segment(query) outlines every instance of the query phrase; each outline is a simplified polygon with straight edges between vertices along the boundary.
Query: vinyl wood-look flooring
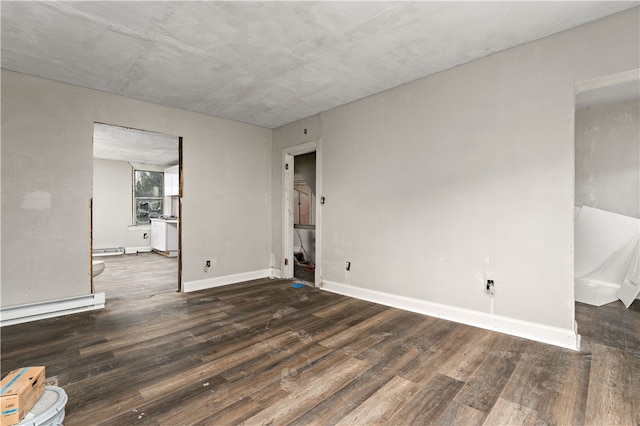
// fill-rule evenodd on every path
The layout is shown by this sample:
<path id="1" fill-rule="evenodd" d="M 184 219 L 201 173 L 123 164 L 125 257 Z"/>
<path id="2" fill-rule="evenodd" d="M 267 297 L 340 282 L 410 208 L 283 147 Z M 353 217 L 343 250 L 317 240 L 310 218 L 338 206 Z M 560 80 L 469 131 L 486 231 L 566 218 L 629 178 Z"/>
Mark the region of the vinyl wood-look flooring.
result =
<path id="1" fill-rule="evenodd" d="M 46 365 L 46 376 L 65 389 L 68 396 L 65 425 L 259 425 L 266 424 L 321 425 L 528 424 L 589 425 L 638 424 L 640 420 L 640 310 L 637 302 L 627 311 L 622 304 L 596 308 L 580 304 L 577 309 L 583 340 L 580 353 L 325 292 L 312 287 L 291 288 L 292 281 L 261 280 L 191 293 L 166 292 L 145 297 L 113 300 L 102 310 L 2 328 L 2 375 L 24 365 Z"/>
<path id="2" fill-rule="evenodd" d="M 105 262 L 105 269 L 101 274 L 93 278 L 94 292 L 104 292 L 107 300 L 141 298 L 164 292 L 176 292 L 178 288 L 178 266 L 177 257 L 168 257 L 155 252 L 147 252 L 147 253 L 129 254 L 113 256 L 103 256 L 94 258 Z"/>

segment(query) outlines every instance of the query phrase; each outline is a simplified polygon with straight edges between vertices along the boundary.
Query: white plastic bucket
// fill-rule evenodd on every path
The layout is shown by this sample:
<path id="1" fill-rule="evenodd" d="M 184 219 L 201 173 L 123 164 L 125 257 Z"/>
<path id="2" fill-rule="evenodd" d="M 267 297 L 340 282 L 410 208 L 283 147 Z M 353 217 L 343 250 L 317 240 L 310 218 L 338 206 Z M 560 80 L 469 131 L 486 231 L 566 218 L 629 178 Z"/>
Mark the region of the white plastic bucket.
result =
<path id="1" fill-rule="evenodd" d="M 68 397 L 62 388 L 51 386 L 46 386 L 43 394 L 23 420 L 18 425 L 37 426 L 62 426 L 65 415 L 65 407 Z"/>

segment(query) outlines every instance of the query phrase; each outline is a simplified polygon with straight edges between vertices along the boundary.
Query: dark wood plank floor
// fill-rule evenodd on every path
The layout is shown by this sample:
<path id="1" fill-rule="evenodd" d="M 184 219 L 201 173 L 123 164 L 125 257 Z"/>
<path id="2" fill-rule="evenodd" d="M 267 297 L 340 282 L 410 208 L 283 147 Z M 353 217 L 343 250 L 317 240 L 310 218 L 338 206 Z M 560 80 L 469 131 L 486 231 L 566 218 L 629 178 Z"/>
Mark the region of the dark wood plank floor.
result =
<path id="1" fill-rule="evenodd" d="M 102 310 L 2 328 L 2 375 L 24 365 L 46 365 L 46 374 L 68 393 L 65 425 L 232 425 L 291 424 L 298 425 L 519 424 L 598 425 L 621 424 L 631 425 L 640 423 L 640 347 L 638 340 L 640 313 L 637 302 L 628 310 L 614 304 L 599 312 L 597 307 L 577 306 L 583 340 L 582 351 L 576 352 L 332 294 L 311 287 L 291 288 L 292 281 L 262 280 L 186 294 L 170 292 L 139 299 L 116 299 Z M 621 320 L 609 332 L 605 323 L 616 319 Z"/>
<path id="2" fill-rule="evenodd" d="M 177 257 L 169 257 L 153 252 L 144 253 L 97 257 L 93 260 L 101 260 L 105 262 L 105 269 L 101 274 L 93 278 L 94 292 L 104 292 L 107 301 L 122 299 L 143 298 L 165 292 L 178 291 L 178 268 Z"/>
<path id="3" fill-rule="evenodd" d="M 582 336 L 586 336 L 590 342 L 617 348 L 625 349 L 635 355 L 640 357 L 640 300 L 636 300 L 627 310 L 619 300 L 600 307 L 595 307 L 581 303 L 576 303 L 576 320 L 578 324 L 578 331 Z"/>

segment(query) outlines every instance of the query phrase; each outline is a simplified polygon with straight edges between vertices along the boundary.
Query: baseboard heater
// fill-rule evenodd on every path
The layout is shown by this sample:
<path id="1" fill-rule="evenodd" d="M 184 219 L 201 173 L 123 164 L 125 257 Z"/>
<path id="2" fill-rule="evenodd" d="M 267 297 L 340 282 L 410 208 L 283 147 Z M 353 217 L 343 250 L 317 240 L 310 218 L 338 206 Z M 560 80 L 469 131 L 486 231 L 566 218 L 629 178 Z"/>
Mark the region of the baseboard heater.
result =
<path id="1" fill-rule="evenodd" d="M 105 307 L 105 293 L 97 293 L 89 295 L 34 303 L 30 304 L 18 305 L 5 308 L 0 308 L 0 327 L 60 316 L 92 310 L 101 309 Z"/>
<path id="2" fill-rule="evenodd" d="M 111 248 L 93 249 L 92 253 L 94 257 L 95 256 L 105 256 L 120 255 L 125 254 L 125 248 L 123 247 L 117 247 L 115 248 Z"/>

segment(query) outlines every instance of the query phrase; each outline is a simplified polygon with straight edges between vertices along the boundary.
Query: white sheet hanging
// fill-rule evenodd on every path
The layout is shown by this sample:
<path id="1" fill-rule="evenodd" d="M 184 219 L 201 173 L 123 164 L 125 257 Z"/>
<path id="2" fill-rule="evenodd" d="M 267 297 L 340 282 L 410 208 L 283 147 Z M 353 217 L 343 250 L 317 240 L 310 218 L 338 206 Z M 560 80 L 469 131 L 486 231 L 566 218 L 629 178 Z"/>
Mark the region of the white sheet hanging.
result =
<path id="1" fill-rule="evenodd" d="M 630 217 L 589 207 L 582 207 L 575 220 L 575 262 L 574 266 L 575 278 L 575 300 L 593 305 L 600 306 L 617 300 L 628 270 L 636 252 L 640 231 L 640 220 Z"/>
<path id="2" fill-rule="evenodd" d="M 625 305 L 628 308 L 638 296 L 640 293 L 640 237 L 638 237 L 636 243 L 635 249 L 620 290 L 619 292 L 618 297 Z"/>

